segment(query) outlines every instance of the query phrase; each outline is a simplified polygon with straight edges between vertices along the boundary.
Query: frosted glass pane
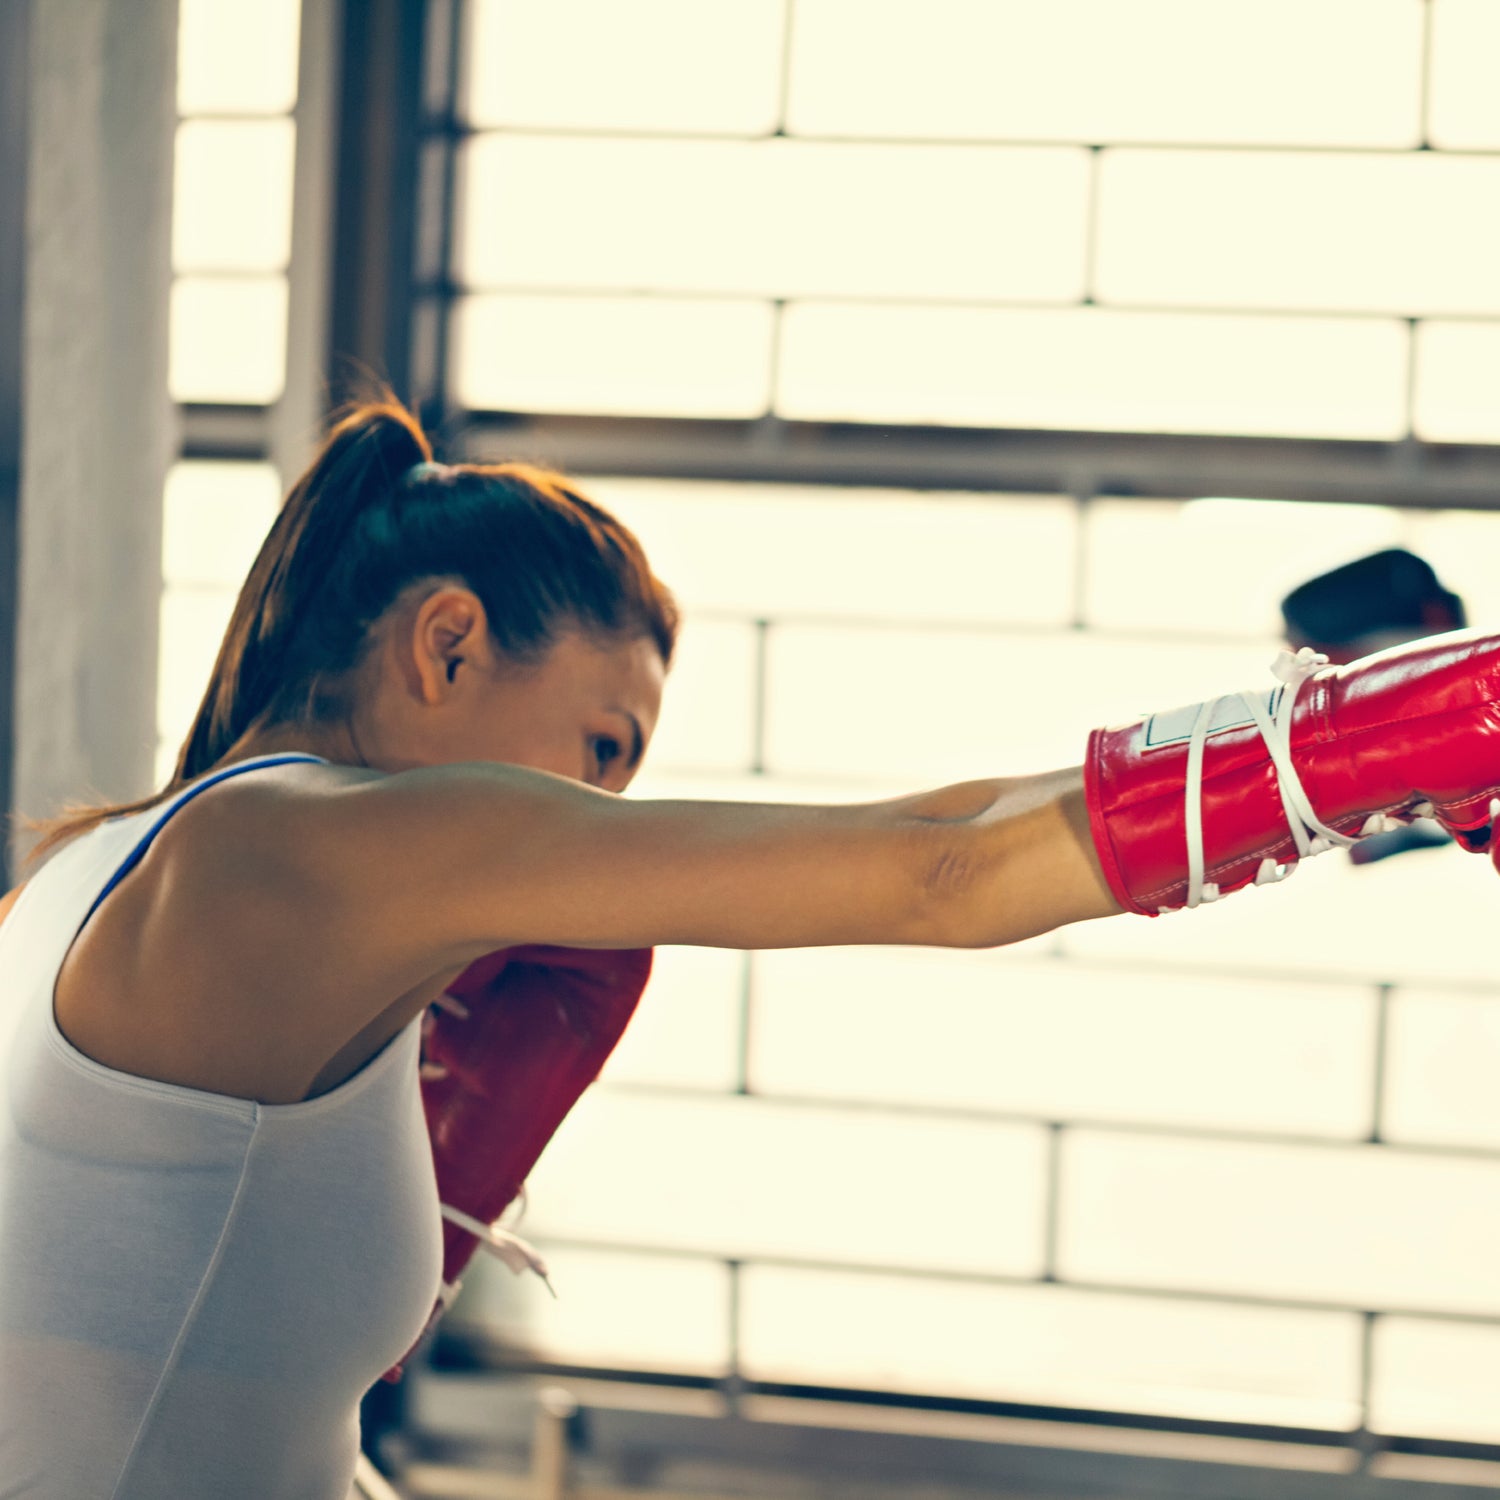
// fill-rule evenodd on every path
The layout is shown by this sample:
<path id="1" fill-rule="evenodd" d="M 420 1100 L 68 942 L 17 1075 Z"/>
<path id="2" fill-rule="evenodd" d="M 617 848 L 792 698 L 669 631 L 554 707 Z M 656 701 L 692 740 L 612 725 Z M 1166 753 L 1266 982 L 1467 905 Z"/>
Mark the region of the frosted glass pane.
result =
<path id="1" fill-rule="evenodd" d="M 477 125 L 761 134 L 775 128 L 780 90 L 785 6 L 780 0 L 633 0 L 628 6 L 612 0 L 468 0 L 466 116 Z"/>
<path id="2" fill-rule="evenodd" d="M 761 416 L 768 407 L 773 309 L 757 302 L 705 299 L 486 296 L 459 299 L 453 312 L 453 374 L 456 398 L 469 408 L 739 418 Z"/>
<path id="3" fill-rule="evenodd" d="M 602 1075 L 608 1082 L 667 1085 L 731 1091 L 737 1085 L 741 1002 L 747 956 L 731 950 L 677 947 L 657 947 L 650 982 L 636 1014 Z"/>
<path id="4" fill-rule="evenodd" d="M 1352 1315 L 1224 1306 L 1153 1298 L 1113 1296 L 1059 1288 L 991 1287 L 752 1266 L 741 1274 L 741 1361 L 751 1379 L 812 1383 L 1208 1419 L 1343 1429 L 1357 1420 L 1358 1324 Z"/>
<path id="5" fill-rule="evenodd" d="M 290 260 L 295 127 L 290 120 L 240 121 L 188 121 L 177 128 L 173 212 L 173 265 L 176 270 L 272 271 L 284 269 Z"/>
<path id="6" fill-rule="evenodd" d="M 803 296 L 1075 300 L 1083 294 L 1089 162 L 1086 152 L 1068 149 L 697 141 L 487 136 L 467 149 L 460 277 L 470 285 Z"/>
<path id="7" fill-rule="evenodd" d="M 1500 572 L 1493 564 L 1493 558 L 1500 554 L 1500 512 L 1436 511 L 1413 513 L 1408 523 L 1408 544 L 1433 565 L 1444 585 L 1463 596 L 1472 625 L 1489 627 L 1500 626 Z"/>
<path id="8" fill-rule="evenodd" d="M 1500 9 L 1490 0 L 1430 0 L 1432 15 L 1428 132 L 1431 143 L 1441 148 L 1500 150 L 1500 93 L 1495 86 L 1495 64 L 1500 55 Z"/>
<path id="9" fill-rule="evenodd" d="M 490 1256 L 478 1256 L 464 1276 L 464 1292 L 444 1321 L 445 1329 L 477 1328 L 515 1348 L 552 1362 L 717 1374 L 728 1366 L 729 1308 L 728 1271 L 714 1262 L 549 1247 L 538 1242 L 559 1295 L 554 1299 L 535 1276 L 517 1277 Z"/>
<path id="10" fill-rule="evenodd" d="M 1363 988 L 1262 983 L 1233 977 L 1111 974 L 1069 962 L 1016 964 L 1005 954 L 854 948 L 757 954 L 750 1082 L 758 1092 L 996 1110 L 1051 1119 L 1108 1120 L 1356 1137 L 1370 1130 L 1374 1035 L 1373 993 Z"/>
<path id="11" fill-rule="evenodd" d="M 637 532 L 658 570 L 686 605 L 772 618 L 788 615 L 1063 625 L 1072 621 L 1077 542 L 1076 508 L 1071 500 L 1040 496 L 1007 497 L 623 478 L 590 479 L 590 491 Z"/>
<path id="12" fill-rule="evenodd" d="M 1245 634 L 1273 643 L 1281 637 L 1280 599 L 1295 586 L 1335 566 L 1404 541 L 1404 516 L 1394 509 L 1372 506 L 1207 498 L 1187 503 L 1133 500 L 1096 500 L 1085 509 L 1086 565 L 1085 617 L 1091 624 L 1128 629 L 1166 629 L 1192 635 Z"/>
<path id="13" fill-rule="evenodd" d="M 236 590 L 169 587 L 163 596 L 161 609 L 157 723 L 160 739 L 175 750 L 185 738 L 205 692 L 235 602 Z"/>
<path id="14" fill-rule="evenodd" d="M 183 277 L 172 288 L 169 379 L 171 395 L 176 401 L 268 405 L 280 396 L 285 382 L 288 289 L 284 277 Z"/>
<path id="15" fill-rule="evenodd" d="M 1096 295 L 1102 300 L 1192 307 L 1342 310 L 1409 314 L 1500 311 L 1500 160 L 1435 154 L 1321 154 L 1177 152 L 1126 150 L 1105 154 L 1100 172 Z"/>
<path id="16" fill-rule="evenodd" d="M 932 1120 L 777 1105 L 747 1098 L 661 1097 L 594 1090 L 583 1098 L 530 1178 L 531 1217 L 538 1235 L 743 1256 L 784 1255 L 859 1264 L 1035 1274 L 1040 1268 L 1046 1147 L 1042 1130 L 1026 1126 Z M 913 1183 L 919 1185 L 921 1213 L 896 1213 L 896 1202 L 908 1202 Z"/>
<path id="17" fill-rule="evenodd" d="M 180 742 L 163 740 L 158 743 L 155 761 L 154 781 L 153 786 L 157 788 L 163 787 L 171 780 L 180 748 Z"/>
<path id="18" fill-rule="evenodd" d="M 1500 323 L 1427 322 L 1417 325 L 1416 370 L 1413 422 L 1415 433 L 1426 440 L 1442 442 L 1500 443 Z"/>
<path id="19" fill-rule="evenodd" d="M 1405 990 L 1394 997 L 1389 1022 L 1385 1132 L 1389 1139 L 1500 1148 L 1500 1095 L 1495 1086 L 1500 1073 L 1500 997 Z"/>
<path id="20" fill-rule="evenodd" d="M 1060 1268 L 1063 1277 L 1125 1284 L 1324 1300 L 1351 1307 L 1398 1307 L 1493 1314 L 1500 1311 L 1500 1266 L 1492 1250 L 1500 1227 L 1500 1164 L 1367 1147 L 1330 1148 L 1179 1140 L 1080 1130 L 1065 1137 L 1062 1173 Z"/>
<path id="21" fill-rule="evenodd" d="M 1422 44 L 1421 0 L 1219 0 L 1208 6 L 1200 0 L 984 0 L 940 0 L 872 6 L 860 0 L 800 0 L 795 9 L 789 125 L 801 133 L 1054 140 L 1409 146 L 1418 141 Z"/>
<path id="22" fill-rule="evenodd" d="M 1405 434 L 1407 337 L 1403 324 L 1376 320 L 1170 315 L 1089 310 L 845 306 L 796 303 L 784 312 L 776 409 L 789 418 L 1016 427 L 1391 439 Z"/>
<path id="23" fill-rule="evenodd" d="M 198 585 L 238 590 L 280 508 L 281 488 L 278 471 L 268 463 L 228 461 L 189 460 L 176 463 L 169 472 L 165 489 L 163 531 L 163 572 L 166 585 Z"/>
<path id="24" fill-rule="evenodd" d="M 1065 952 L 1102 962 L 1239 969 L 1254 974 L 1310 974 L 1374 981 L 1462 980 L 1486 984 L 1494 981 L 1493 929 L 1498 894 L 1489 864 L 1452 846 L 1415 851 L 1361 868 L 1336 851 L 1302 863 L 1291 885 L 1242 890 L 1219 904 L 1150 921 L 1136 919 L 1082 924 L 1059 932 L 1058 943 Z M 1443 941 L 1433 941 L 1431 924 L 1415 914 L 1442 912 Z M 1315 922 L 1300 921 L 1298 913 L 1316 912 Z"/>
<path id="25" fill-rule="evenodd" d="M 1370 1426 L 1374 1431 L 1453 1440 L 1493 1443 L 1500 1440 L 1500 1328 L 1385 1317 L 1375 1324 Z"/>
<path id="26" fill-rule="evenodd" d="M 663 698 L 662 713 L 648 755 L 653 765 L 723 769 L 749 768 L 754 756 L 755 669 L 757 652 L 755 632 L 752 626 L 689 619 L 685 624 Z"/>
<path id="27" fill-rule="evenodd" d="M 291 111 L 297 96 L 300 0 L 258 0 L 252 5 L 230 0 L 179 0 L 178 109 L 180 114 L 276 114 Z"/>
<path id="28" fill-rule="evenodd" d="M 1126 642 L 1080 633 L 1022 635 L 881 627 L 794 626 L 771 631 L 766 761 L 782 774 L 904 777 L 913 791 L 922 783 L 1021 773 L 1082 763 L 1088 732 L 1095 727 L 1270 679 L 1264 646 Z"/>

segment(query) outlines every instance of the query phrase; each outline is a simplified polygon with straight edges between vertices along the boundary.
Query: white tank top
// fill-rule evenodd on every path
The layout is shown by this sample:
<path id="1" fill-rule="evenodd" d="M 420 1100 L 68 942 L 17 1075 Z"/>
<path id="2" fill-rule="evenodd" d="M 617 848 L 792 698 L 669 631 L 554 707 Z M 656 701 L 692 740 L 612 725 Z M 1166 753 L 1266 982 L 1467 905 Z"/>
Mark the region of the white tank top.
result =
<path id="1" fill-rule="evenodd" d="M 359 1398 L 419 1335 L 439 1289 L 442 1247 L 438 1199 L 418 1083 L 419 1024 L 414 1020 L 354 1077 L 313 1101 L 275 1106 L 140 1078 L 99 1065 L 72 1047 L 55 1024 L 54 980 L 78 931 L 175 810 L 219 780 L 266 765 L 318 757 L 297 754 L 248 760 L 199 781 L 162 806 L 112 820 L 69 843 L 34 876 L 0 929 L 0 1500 L 344 1500 L 357 1464 Z"/>

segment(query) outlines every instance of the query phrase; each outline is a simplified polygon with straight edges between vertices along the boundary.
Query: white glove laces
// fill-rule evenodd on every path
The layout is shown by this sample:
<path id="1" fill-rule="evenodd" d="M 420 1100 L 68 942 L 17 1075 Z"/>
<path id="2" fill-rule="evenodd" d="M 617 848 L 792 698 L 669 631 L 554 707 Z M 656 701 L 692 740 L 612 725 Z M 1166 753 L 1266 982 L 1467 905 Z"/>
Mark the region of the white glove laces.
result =
<path id="1" fill-rule="evenodd" d="M 1257 693 L 1234 693 L 1201 704 L 1189 738 L 1185 793 L 1185 822 L 1188 858 L 1186 908 L 1213 902 L 1221 896 L 1219 885 L 1204 880 L 1205 867 L 1202 820 L 1202 787 L 1204 754 L 1209 728 L 1221 703 L 1237 700 L 1248 710 L 1266 745 L 1276 773 L 1278 788 L 1299 859 L 1356 843 L 1359 839 L 1338 833 L 1318 819 L 1301 784 L 1290 754 L 1290 724 L 1297 696 L 1303 683 L 1329 662 L 1327 657 L 1305 646 L 1295 654 L 1282 650 L 1271 665 L 1272 672 L 1285 686 L 1273 717 Z M 1296 867 L 1295 861 L 1282 866 L 1269 856 L 1261 861 L 1253 883 L 1260 886 L 1285 879 Z M 1361 836 L 1387 831 L 1399 824 L 1376 813 L 1361 828 Z"/>
<path id="2" fill-rule="evenodd" d="M 440 1216 L 477 1237 L 484 1249 L 498 1258 L 517 1276 L 529 1270 L 538 1276 L 555 1299 L 557 1294 L 550 1280 L 546 1263 L 533 1246 L 516 1234 L 495 1224 L 487 1224 L 448 1204 L 440 1204 Z M 462 1020 L 469 1020 L 471 1013 L 467 1006 L 455 996 L 443 993 L 432 1005 Z M 449 1068 L 439 1063 L 423 1061 L 418 1067 L 421 1080 L 439 1080 L 448 1077 Z M 461 1288 L 461 1281 L 441 1283 L 439 1298 L 444 1309 L 450 1305 Z M 521 1212 L 517 1216 L 517 1224 L 524 1216 L 527 1205 L 525 1184 L 520 1189 Z"/>
<path id="3" fill-rule="evenodd" d="M 498 1258 L 515 1274 L 520 1275 L 529 1270 L 538 1276 L 555 1299 L 557 1294 L 550 1280 L 546 1263 L 533 1246 L 516 1234 L 495 1224 L 487 1224 L 448 1204 L 441 1204 L 440 1209 L 442 1217 L 476 1236 L 484 1249 Z M 441 1295 L 445 1307 L 456 1296 L 461 1282 L 443 1283 Z M 525 1191 L 522 1187 L 522 1217 L 526 1209 Z"/>

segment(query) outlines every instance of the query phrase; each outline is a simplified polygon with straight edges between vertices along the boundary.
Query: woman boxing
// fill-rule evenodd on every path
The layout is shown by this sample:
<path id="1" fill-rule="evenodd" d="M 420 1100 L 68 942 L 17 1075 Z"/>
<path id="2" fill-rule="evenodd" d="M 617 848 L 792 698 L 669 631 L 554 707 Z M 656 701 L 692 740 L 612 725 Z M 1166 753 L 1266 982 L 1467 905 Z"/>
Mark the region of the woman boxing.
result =
<path id="1" fill-rule="evenodd" d="M 501 950 L 548 943 L 591 954 L 671 943 L 753 948 L 832 944 L 996 945 L 1123 909 L 1152 914 L 1280 878 L 1302 857 L 1428 810 L 1473 848 L 1487 844 L 1496 782 L 1500 638 L 1449 635 L 1338 670 L 1287 657 L 1280 685 L 1094 734 L 1084 768 L 969 783 L 879 803 L 819 807 L 622 799 L 649 744 L 678 627 L 675 609 L 630 534 L 556 475 L 522 465 L 439 466 L 410 414 L 384 399 L 348 414 L 295 486 L 252 567 L 170 786 L 142 803 L 66 813 L 47 829 L 41 869 L 0 905 L 0 1012 L 16 1015 L 0 1101 L 0 1493 L 72 1500 L 179 1495 L 343 1500 L 356 1462 L 358 1399 L 421 1331 L 443 1280 L 443 1139 L 500 1110 L 527 1139 L 494 1172 L 523 1172 L 599 1059 L 584 1046 L 548 1072 L 570 1011 L 544 1006 L 495 1052 L 490 1105 L 423 1105 L 418 1078 L 422 1016 Z"/>

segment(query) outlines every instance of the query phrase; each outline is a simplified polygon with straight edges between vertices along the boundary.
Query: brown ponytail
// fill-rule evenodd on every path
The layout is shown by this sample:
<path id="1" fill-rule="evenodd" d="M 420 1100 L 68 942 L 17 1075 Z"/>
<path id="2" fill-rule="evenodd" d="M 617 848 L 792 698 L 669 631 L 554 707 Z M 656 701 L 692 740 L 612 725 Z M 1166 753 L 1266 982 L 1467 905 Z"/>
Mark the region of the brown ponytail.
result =
<path id="1" fill-rule="evenodd" d="M 680 620 L 671 594 L 654 576 L 636 538 L 607 512 L 585 498 L 558 472 L 525 463 L 438 466 L 418 421 L 382 386 L 373 398 L 344 408 L 309 467 L 294 484 L 240 591 L 203 699 L 167 786 L 149 798 L 118 806 L 72 806 L 52 819 L 20 821 L 42 837 L 29 860 L 109 819 L 152 808 L 219 764 L 254 727 L 313 723 L 327 710 L 323 686 L 359 664 L 373 626 L 408 585 L 425 577 L 459 577 L 482 599 L 498 649 L 521 660 L 541 657 L 564 626 L 575 625 L 602 635 L 637 633 L 650 636 L 670 664 Z"/>

